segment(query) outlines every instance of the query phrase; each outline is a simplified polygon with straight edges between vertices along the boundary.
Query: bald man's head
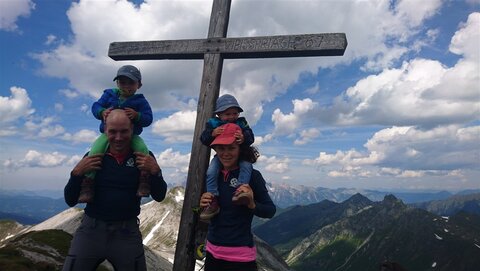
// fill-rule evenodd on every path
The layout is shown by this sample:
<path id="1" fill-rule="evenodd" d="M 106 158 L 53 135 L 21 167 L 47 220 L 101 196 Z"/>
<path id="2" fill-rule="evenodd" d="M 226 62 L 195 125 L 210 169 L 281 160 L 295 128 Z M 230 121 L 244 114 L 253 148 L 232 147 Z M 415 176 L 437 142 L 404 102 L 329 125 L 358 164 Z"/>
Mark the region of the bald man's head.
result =
<path id="1" fill-rule="evenodd" d="M 108 139 L 110 151 L 114 153 L 122 153 L 130 151 L 131 145 L 131 141 L 133 133 L 133 124 L 126 114 L 124 110 L 120 109 L 113 109 L 108 115 L 105 122 L 105 133 Z"/>

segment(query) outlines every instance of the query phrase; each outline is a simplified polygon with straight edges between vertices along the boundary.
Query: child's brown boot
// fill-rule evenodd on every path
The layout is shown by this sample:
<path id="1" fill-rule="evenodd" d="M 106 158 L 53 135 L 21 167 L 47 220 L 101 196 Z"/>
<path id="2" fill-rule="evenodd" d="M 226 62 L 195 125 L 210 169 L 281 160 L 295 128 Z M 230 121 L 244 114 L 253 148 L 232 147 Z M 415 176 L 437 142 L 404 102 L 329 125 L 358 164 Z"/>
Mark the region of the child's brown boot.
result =
<path id="1" fill-rule="evenodd" d="M 217 196 L 214 196 L 209 206 L 204 209 L 203 210 L 200 215 L 200 220 L 208 222 L 212 218 L 220 212 L 220 208 L 218 202 Z"/>
<path id="2" fill-rule="evenodd" d="M 248 196 L 248 193 L 242 192 L 241 193 L 235 194 L 232 198 L 232 203 L 235 205 L 243 205 L 248 206 L 252 203 L 252 198 Z"/>
<path id="3" fill-rule="evenodd" d="M 150 196 L 150 174 L 146 171 L 141 171 L 139 180 L 139 184 L 136 195 L 139 197 L 146 197 Z"/>
<path id="4" fill-rule="evenodd" d="M 93 179 L 89 177 L 85 177 L 82 181 L 81 186 L 80 195 L 79 193 L 78 203 L 89 203 L 93 202 L 95 190 L 94 192 L 94 179 Z"/>

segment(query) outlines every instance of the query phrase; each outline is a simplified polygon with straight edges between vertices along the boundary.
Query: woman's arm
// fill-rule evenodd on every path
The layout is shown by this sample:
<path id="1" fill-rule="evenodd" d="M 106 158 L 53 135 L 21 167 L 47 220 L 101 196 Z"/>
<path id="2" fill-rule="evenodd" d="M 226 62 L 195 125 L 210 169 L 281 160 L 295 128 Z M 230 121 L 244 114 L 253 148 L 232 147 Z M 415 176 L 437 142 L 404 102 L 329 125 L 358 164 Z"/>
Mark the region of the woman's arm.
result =
<path id="1" fill-rule="evenodd" d="M 269 195 L 266 187 L 266 183 L 263 177 L 259 171 L 255 170 L 252 173 L 252 178 L 250 182 L 250 185 L 253 191 L 254 195 L 255 208 L 254 209 L 254 215 L 263 218 L 271 218 L 275 215 L 276 211 L 276 207 Z"/>

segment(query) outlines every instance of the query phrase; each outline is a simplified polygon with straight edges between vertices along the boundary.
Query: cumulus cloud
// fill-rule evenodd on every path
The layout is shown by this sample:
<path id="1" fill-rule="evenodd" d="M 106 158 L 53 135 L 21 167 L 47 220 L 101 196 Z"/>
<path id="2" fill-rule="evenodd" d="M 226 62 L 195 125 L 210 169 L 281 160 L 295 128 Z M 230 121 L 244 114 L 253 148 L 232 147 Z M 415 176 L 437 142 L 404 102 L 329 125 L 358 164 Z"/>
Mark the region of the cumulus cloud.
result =
<path id="1" fill-rule="evenodd" d="M 282 113 L 280 109 L 277 108 L 272 115 L 272 120 L 275 125 L 273 135 L 288 135 L 294 133 L 301 125 L 303 121 L 302 121 L 305 115 L 311 112 L 313 108 L 318 104 L 310 99 L 308 97 L 307 99 L 301 100 L 296 99 L 292 101 L 293 105 L 293 112 L 286 114 Z"/>
<path id="2" fill-rule="evenodd" d="M 5 124 L 16 120 L 22 117 L 26 117 L 32 114 L 35 110 L 31 108 L 32 102 L 28 95 L 27 91 L 25 89 L 17 87 L 11 87 L 10 91 L 12 95 L 10 97 L 6 97 L 0 96 L 0 124 Z"/>
<path id="3" fill-rule="evenodd" d="M 398 1 L 393 4 L 389 1 L 308 1 L 296 6 L 286 1 L 277 1 L 274 6 L 269 2 L 233 1 L 229 29 L 229 37 L 246 36 L 279 35 L 302 33 L 334 32 L 345 32 L 350 43 L 344 57 L 246 60 L 226 60 L 222 77 L 222 93 L 233 93 L 245 109 L 245 115 L 253 126 L 262 117 L 264 104 L 285 93 L 289 86 L 297 80 L 300 72 L 317 73 L 319 67 L 324 68 L 361 59 L 367 59 L 365 69 L 378 69 L 382 67 L 389 67 L 413 49 L 406 42 L 417 39 L 422 22 L 434 15 L 440 7 L 441 0 L 433 0 L 419 8 L 411 1 Z M 72 28 L 73 37 L 70 41 L 57 44 L 55 48 L 34 55 L 43 64 L 42 71 L 45 75 L 67 79 L 74 90 L 98 98 L 118 67 L 118 63 L 112 62 L 105 53 L 111 41 L 205 38 L 211 9 L 211 1 L 182 2 L 146 1 L 138 5 L 125 1 L 86 1 L 73 2 L 67 14 Z M 139 66 L 144 78 L 144 85 L 141 90 L 146 95 L 154 110 L 187 110 L 189 99 L 198 97 L 202 65 L 201 61 L 135 61 L 135 65 Z M 330 10 L 322 16 L 318 16 L 318 10 Z M 121 23 L 117 22 L 119 17 L 123 18 Z M 176 14 L 189 14 L 182 17 Z"/>
<path id="4" fill-rule="evenodd" d="M 78 97 L 79 93 L 73 90 L 67 89 L 62 89 L 58 91 L 60 92 L 58 93 L 60 93 L 66 97 L 70 99 L 72 99 Z"/>
<path id="5" fill-rule="evenodd" d="M 261 155 L 258 159 L 258 163 L 264 167 L 265 171 L 273 173 L 284 173 L 288 171 L 289 167 L 290 159 L 287 157 L 282 158 L 278 158 L 275 156 L 268 157 L 264 155 Z"/>
<path id="6" fill-rule="evenodd" d="M 32 118 L 25 122 L 24 126 L 27 134 L 25 135 L 28 137 L 51 138 L 62 134 L 66 131 L 63 126 L 53 123 L 57 121 L 55 117 L 47 117 L 43 118 L 35 117 L 37 118 Z"/>
<path id="7" fill-rule="evenodd" d="M 95 140 L 99 135 L 100 134 L 96 132 L 91 130 L 86 129 L 82 129 L 74 134 L 68 133 L 63 134 L 60 138 L 63 140 L 71 142 L 74 144 L 83 143 L 93 143 Z"/>
<path id="8" fill-rule="evenodd" d="M 29 17 L 33 9 L 35 9 L 35 4 L 30 0 L 17 0 L 13 1 L 0 1 L 0 30 L 9 31 L 14 31 L 18 30 L 18 25 L 16 24 L 19 17 Z"/>
<path id="9" fill-rule="evenodd" d="M 157 161 L 159 164 L 161 168 L 171 168 L 175 169 L 176 172 L 184 173 L 184 174 L 188 173 L 188 169 L 190 158 L 190 153 L 186 154 L 182 154 L 178 151 L 174 151 L 172 148 L 168 148 L 162 152 L 157 156 Z"/>
<path id="10" fill-rule="evenodd" d="M 442 125 L 467 123 L 478 119 L 480 112 L 480 90 L 478 86 L 480 81 L 480 61 L 479 57 L 480 35 L 477 28 L 480 20 L 480 13 L 473 13 L 454 35 L 449 49 L 454 53 L 464 56 L 454 66 L 450 68 L 435 60 L 419 58 L 404 62 L 401 67 L 388 69 L 360 80 L 353 86 L 347 89 L 343 95 L 336 98 L 332 106 L 314 109 L 314 115 L 319 117 L 315 119 L 320 122 L 341 125 L 360 125 L 371 124 L 391 126 L 419 125 L 424 127 Z"/>
<path id="11" fill-rule="evenodd" d="M 311 141 L 321 135 L 319 129 L 315 128 L 309 128 L 311 129 L 303 130 L 300 133 L 300 137 L 298 138 L 294 141 L 294 145 L 303 145 Z"/>
<path id="12" fill-rule="evenodd" d="M 375 174 L 403 177 L 416 177 L 428 175 L 446 175 L 466 169 L 476 169 L 480 160 L 480 126 L 460 127 L 451 125 L 438 127 L 428 130 L 424 130 L 413 127 L 394 127 L 381 130 L 375 133 L 365 144 L 366 151 L 358 151 L 353 149 L 348 151 L 339 151 L 332 153 L 321 152 L 317 158 L 304 160 L 303 164 L 317 167 L 334 166 L 338 168 L 331 171 L 329 176 L 357 176 L 366 174 L 367 169 L 371 175 L 373 171 L 367 168 L 376 168 Z"/>
<path id="13" fill-rule="evenodd" d="M 45 45 L 50 45 L 54 42 L 56 41 L 57 37 L 54 35 L 51 34 L 47 36 L 45 43 Z"/>
<path id="14" fill-rule="evenodd" d="M 179 111 L 165 118 L 155 121 L 152 126 L 152 132 L 157 135 L 165 137 L 165 141 L 170 143 L 181 142 L 191 142 L 192 140 L 196 117 L 196 111 Z"/>
<path id="15" fill-rule="evenodd" d="M 10 159 L 4 161 L 3 164 L 4 167 L 12 169 L 16 169 L 26 167 L 42 167 L 47 168 L 60 166 L 69 160 L 68 156 L 58 152 L 46 153 L 42 153 L 35 150 L 29 150 L 22 159 L 17 160 L 17 161 Z"/>

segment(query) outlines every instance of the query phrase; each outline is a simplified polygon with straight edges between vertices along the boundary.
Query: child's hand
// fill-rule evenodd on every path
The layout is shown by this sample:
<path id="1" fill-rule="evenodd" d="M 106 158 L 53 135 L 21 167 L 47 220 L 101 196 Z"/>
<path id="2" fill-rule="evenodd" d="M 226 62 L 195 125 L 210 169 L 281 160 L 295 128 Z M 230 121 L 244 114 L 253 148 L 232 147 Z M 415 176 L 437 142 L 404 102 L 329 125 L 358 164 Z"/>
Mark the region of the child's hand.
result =
<path id="1" fill-rule="evenodd" d="M 130 108 L 124 108 L 124 109 L 126 113 L 129 118 L 129 119 L 133 120 L 136 120 L 138 116 L 138 113 L 134 110 Z"/>
<path id="2" fill-rule="evenodd" d="M 109 109 L 105 109 L 102 113 L 102 117 L 104 122 L 106 121 L 106 119 L 111 111 L 114 109 L 112 108 L 107 108 Z"/>
<path id="3" fill-rule="evenodd" d="M 242 144 L 244 141 L 244 137 L 242 132 L 241 131 L 236 133 L 235 132 L 236 143 L 238 144 Z"/>
<path id="4" fill-rule="evenodd" d="M 223 127 L 219 127 L 215 128 L 212 132 L 212 136 L 214 137 L 218 137 L 217 136 L 223 133 L 224 129 Z"/>

